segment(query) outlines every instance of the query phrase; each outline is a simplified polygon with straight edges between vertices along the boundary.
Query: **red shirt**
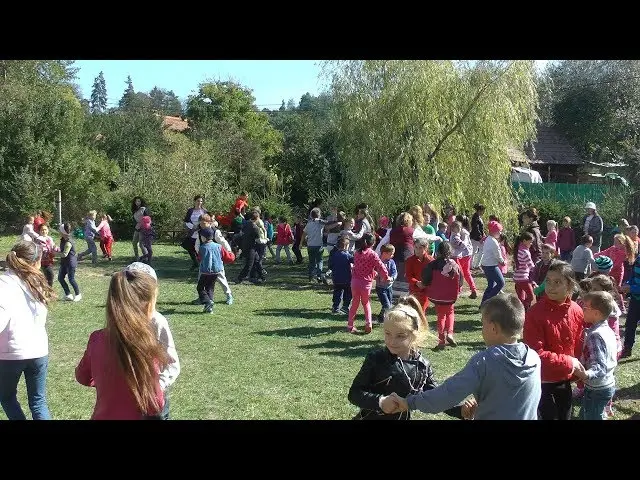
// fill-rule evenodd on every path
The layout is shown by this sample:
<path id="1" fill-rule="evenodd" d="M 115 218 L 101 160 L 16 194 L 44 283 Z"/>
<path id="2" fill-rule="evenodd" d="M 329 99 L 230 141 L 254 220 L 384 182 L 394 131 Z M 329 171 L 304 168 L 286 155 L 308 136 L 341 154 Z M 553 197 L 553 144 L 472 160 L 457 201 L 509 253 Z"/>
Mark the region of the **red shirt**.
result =
<path id="1" fill-rule="evenodd" d="M 422 281 L 422 272 L 425 266 L 433 260 L 432 256 L 427 255 L 423 258 L 419 258 L 415 255 L 413 255 L 407 259 L 405 263 L 405 273 L 406 279 L 409 285 L 409 292 L 415 295 L 422 296 L 426 296 L 426 288 L 419 289 L 416 285 L 416 282 Z"/>
<path id="2" fill-rule="evenodd" d="M 138 407 L 134 396 L 127 385 L 124 375 L 121 371 L 116 355 L 108 346 L 108 335 L 106 329 L 95 331 L 90 335 L 86 351 L 75 371 L 76 378 L 79 383 L 86 386 L 95 387 L 97 395 L 92 420 L 142 420 L 144 415 Z M 164 397 L 159 381 L 159 369 L 156 393 L 156 397 L 160 405 L 164 406 Z"/>
<path id="3" fill-rule="evenodd" d="M 568 297 L 564 302 L 560 304 L 543 295 L 541 299 L 527 311 L 524 324 L 523 341 L 531 348 L 537 352 L 541 360 L 541 378 L 543 382 L 559 382 L 569 380 L 573 373 L 573 361 L 570 357 L 580 358 L 582 351 L 584 315 L 582 309 Z"/>
<path id="4" fill-rule="evenodd" d="M 45 220 L 40 216 L 36 216 L 34 219 L 33 227 L 35 232 L 39 234 L 39 230 L 41 225 L 45 224 Z"/>

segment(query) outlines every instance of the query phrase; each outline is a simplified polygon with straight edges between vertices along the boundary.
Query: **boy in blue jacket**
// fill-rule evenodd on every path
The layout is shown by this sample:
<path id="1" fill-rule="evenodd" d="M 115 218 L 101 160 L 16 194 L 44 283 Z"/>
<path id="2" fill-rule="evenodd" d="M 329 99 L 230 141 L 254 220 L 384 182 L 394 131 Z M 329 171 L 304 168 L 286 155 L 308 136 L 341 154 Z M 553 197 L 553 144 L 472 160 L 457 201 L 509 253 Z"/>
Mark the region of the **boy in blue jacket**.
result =
<path id="1" fill-rule="evenodd" d="M 640 256 L 638 256 L 632 267 L 630 276 L 628 281 L 623 285 L 622 290 L 625 294 L 629 294 L 629 306 L 625 326 L 625 336 L 623 349 L 619 358 L 626 358 L 631 356 L 633 346 L 635 342 L 635 337 L 638 321 L 640 318 Z"/>
<path id="2" fill-rule="evenodd" d="M 350 241 L 348 237 L 340 237 L 337 242 L 335 248 L 331 250 L 329 258 L 329 268 L 332 272 L 333 290 L 333 301 L 332 314 L 336 315 L 341 314 L 348 314 L 352 298 L 351 285 L 351 270 L 354 259 L 354 256 L 348 252 Z M 342 307 L 340 310 L 340 304 L 342 300 Z"/>
<path id="3" fill-rule="evenodd" d="M 391 308 L 393 301 L 393 283 L 396 279 L 398 274 L 397 267 L 393 258 L 395 251 L 395 247 L 389 243 L 382 246 L 380 250 L 380 258 L 387 269 L 389 277 L 389 281 L 385 283 L 378 278 L 376 281 L 376 292 L 381 305 L 381 311 L 378 317 L 378 323 L 382 324 L 384 321 L 384 315 L 387 310 Z"/>
<path id="4" fill-rule="evenodd" d="M 234 261 L 235 257 L 233 253 L 229 252 L 219 244 L 213 241 L 215 233 L 209 226 L 200 230 L 201 244 L 199 250 L 199 256 L 200 260 L 199 269 L 200 275 L 197 286 L 197 289 L 200 301 L 204 305 L 204 313 L 213 313 L 214 302 L 213 301 L 213 295 L 214 285 L 220 272 L 224 269 L 224 263 L 230 263 Z"/>

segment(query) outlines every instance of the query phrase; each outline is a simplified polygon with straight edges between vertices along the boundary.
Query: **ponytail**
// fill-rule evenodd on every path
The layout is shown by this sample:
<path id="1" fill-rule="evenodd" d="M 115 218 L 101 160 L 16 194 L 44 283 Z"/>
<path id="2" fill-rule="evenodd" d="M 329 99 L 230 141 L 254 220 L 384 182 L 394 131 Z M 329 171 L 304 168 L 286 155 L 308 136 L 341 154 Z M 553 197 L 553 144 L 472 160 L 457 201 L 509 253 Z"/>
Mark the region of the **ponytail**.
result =
<path id="1" fill-rule="evenodd" d="M 35 267 L 35 263 L 42 257 L 43 249 L 36 242 L 30 241 L 19 241 L 11 250 L 6 259 L 7 266 L 24 283 L 28 286 L 30 292 L 35 299 L 44 305 L 47 306 L 55 296 L 54 290 L 49 286 L 45 277 L 39 269 Z"/>

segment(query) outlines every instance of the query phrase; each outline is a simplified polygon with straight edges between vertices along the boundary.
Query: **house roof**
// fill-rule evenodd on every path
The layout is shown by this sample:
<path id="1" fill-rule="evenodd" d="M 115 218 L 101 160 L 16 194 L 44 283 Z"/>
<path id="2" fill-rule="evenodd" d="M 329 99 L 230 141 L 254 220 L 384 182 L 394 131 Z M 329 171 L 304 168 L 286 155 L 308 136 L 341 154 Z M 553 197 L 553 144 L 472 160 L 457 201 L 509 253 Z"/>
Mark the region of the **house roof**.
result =
<path id="1" fill-rule="evenodd" d="M 508 157 L 512 164 L 526 164 L 530 163 L 530 159 L 528 157 L 521 149 L 513 148 L 508 148 L 507 151 Z"/>
<path id="2" fill-rule="evenodd" d="M 180 118 L 181 117 L 168 116 L 164 116 L 163 121 L 163 126 L 167 129 L 180 132 L 184 131 L 189 128 L 187 121 Z"/>
<path id="3" fill-rule="evenodd" d="M 532 164 L 565 165 L 580 165 L 585 163 L 585 162 L 567 140 L 555 130 L 553 128 L 539 124 L 537 127 L 537 139 L 530 144 L 525 146 L 525 152 Z"/>

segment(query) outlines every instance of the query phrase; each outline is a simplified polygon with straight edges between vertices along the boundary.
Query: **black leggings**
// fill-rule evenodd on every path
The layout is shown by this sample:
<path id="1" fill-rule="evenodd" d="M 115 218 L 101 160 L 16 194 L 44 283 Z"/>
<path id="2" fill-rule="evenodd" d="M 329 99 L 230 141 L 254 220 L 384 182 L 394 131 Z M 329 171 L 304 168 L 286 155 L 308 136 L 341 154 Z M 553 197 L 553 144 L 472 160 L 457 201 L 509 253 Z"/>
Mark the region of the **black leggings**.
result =
<path id="1" fill-rule="evenodd" d="M 544 420 L 570 420 L 572 412 L 572 390 L 570 381 L 562 381 L 564 382 L 542 383 L 541 387 L 541 397 L 538 409 L 539 419 Z"/>
<path id="2" fill-rule="evenodd" d="M 42 271 L 46 279 L 49 286 L 52 287 L 53 285 L 54 280 L 55 276 L 53 268 L 53 265 L 45 265 L 47 266 L 42 266 Z"/>

